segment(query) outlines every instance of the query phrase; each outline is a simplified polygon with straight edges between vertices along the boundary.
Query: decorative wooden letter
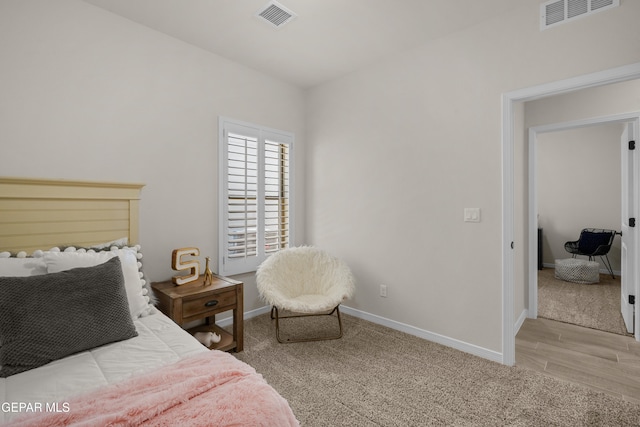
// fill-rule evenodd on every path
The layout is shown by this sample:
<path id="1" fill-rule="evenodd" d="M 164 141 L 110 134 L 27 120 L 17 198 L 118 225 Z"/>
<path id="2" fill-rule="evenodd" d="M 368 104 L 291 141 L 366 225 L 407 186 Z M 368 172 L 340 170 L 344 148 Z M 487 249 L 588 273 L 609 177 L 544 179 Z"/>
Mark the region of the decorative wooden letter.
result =
<path id="1" fill-rule="evenodd" d="M 172 282 L 177 285 L 182 285 L 197 280 L 199 276 L 200 265 L 198 260 L 191 260 L 187 262 L 183 261 L 182 257 L 186 255 L 199 256 L 199 249 L 191 247 L 192 248 L 182 248 L 173 250 L 172 255 L 172 269 L 179 271 L 190 270 L 189 274 L 185 276 L 172 276 Z"/>

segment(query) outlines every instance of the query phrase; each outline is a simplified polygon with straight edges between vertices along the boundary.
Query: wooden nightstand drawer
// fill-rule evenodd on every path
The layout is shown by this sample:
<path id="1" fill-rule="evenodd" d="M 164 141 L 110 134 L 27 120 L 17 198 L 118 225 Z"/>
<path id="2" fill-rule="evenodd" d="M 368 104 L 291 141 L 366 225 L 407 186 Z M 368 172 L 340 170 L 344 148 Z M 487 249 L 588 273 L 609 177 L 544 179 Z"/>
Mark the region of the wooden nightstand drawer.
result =
<path id="1" fill-rule="evenodd" d="M 207 295 L 191 300 L 184 300 L 182 307 L 182 318 L 185 319 L 205 313 L 217 312 L 224 311 L 222 309 L 226 307 L 232 308 L 236 303 L 236 294 L 235 289 L 227 292 Z"/>
<path id="2" fill-rule="evenodd" d="M 210 349 L 243 351 L 243 283 L 229 278 L 214 275 L 212 283 L 205 285 L 201 275 L 196 281 L 177 286 L 170 281 L 152 283 L 153 289 L 158 300 L 157 307 L 179 325 L 183 326 L 200 320 L 206 323 L 201 325 L 192 327 L 188 331 L 193 334 L 197 332 L 215 332 L 221 336 L 221 341 L 212 345 Z M 233 314 L 233 329 L 232 334 L 215 324 L 215 315 L 231 310 Z"/>

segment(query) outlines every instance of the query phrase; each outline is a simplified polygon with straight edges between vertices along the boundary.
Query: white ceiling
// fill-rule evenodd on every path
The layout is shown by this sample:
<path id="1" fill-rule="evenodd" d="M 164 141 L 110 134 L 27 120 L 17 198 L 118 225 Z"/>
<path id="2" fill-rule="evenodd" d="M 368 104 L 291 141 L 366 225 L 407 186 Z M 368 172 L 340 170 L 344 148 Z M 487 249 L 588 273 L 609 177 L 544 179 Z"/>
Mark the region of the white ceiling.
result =
<path id="1" fill-rule="evenodd" d="M 381 58 L 419 45 L 431 40 L 473 25 L 522 5 L 526 0 L 278 0 L 281 4 L 299 16 L 283 27 L 277 29 L 255 16 L 256 12 L 266 5 L 269 0 L 83 0 L 89 3 L 171 36 L 301 87 L 311 87 L 370 64 Z"/>

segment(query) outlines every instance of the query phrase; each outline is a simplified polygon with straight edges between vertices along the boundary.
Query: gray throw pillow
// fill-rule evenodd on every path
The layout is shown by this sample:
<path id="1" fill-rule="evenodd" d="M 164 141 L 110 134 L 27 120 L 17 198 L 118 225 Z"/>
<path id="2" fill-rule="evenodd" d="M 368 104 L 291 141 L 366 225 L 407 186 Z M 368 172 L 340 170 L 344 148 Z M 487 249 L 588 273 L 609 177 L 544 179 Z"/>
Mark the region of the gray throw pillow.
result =
<path id="1" fill-rule="evenodd" d="M 120 259 L 115 257 L 104 263 L 93 267 L 77 268 L 61 272 L 28 277 L 0 277 L 0 377 L 6 377 L 41 366 L 69 355 L 113 342 L 135 337 L 137 333 L 130 315 Z"/>

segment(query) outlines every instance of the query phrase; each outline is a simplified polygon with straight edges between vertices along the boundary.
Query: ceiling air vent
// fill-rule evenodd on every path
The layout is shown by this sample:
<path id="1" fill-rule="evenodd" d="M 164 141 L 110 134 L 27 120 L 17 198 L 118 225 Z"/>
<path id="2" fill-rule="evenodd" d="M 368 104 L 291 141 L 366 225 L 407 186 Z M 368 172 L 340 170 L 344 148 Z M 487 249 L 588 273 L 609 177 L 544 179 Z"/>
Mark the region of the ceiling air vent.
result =
<path id="1" fill-rule="evenodd" d="M 275 1 L 271 1 L 255 14 L 276 28 L 280 28 L 297 16 L 296 14 L 282 5 Z"/>
<path id="2" fill-rule="evenodd" d="M 620 5 L 620 0 L 552 0 L 541 4 L 540 8 L 541 18 L 540 24 L 541 30 L 582 17 L 606 10 Z"/>

